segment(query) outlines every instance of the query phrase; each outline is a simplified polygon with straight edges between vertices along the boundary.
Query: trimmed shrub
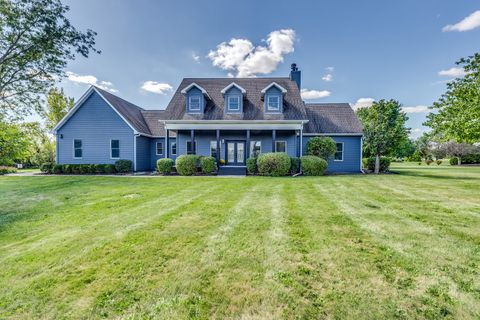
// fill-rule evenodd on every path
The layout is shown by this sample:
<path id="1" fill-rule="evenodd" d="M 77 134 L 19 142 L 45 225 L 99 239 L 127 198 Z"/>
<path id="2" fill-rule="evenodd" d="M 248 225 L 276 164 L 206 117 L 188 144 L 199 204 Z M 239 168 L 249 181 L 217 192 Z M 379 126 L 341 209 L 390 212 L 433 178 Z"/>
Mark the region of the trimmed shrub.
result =
<path id="1" fill-rule="evenodd" d="M 200 163 L 201 169 L 204 174 L 210 174 L 216 171 L 216 161 L 214 157 L 208 156 L 206 157 L 201 157 L 200 159 Z"/>
<path id="2" fill-rule="evenodd" d="M 302 171 L 303 175 L 310 176 L 319 176 L 323 175 L 328 165 L 326 160 L 316 156 L 308 155 L 306 156 L 302 156 L 300 159 Z"/>
<path id="3" fill-rule="evenodd" d="M 0 166 L 0 175 L 8 174 L 17 172 L 17 169 L 15 167 L 5 166 Z"/>
<path id="4" fill-rule="evenodd" d="M 105 165 L 103 164 L 97 164 L 96 163 L 95 168 L 96 173 L 100 174 L 104 174 L 105 172 Z"/>
<path id="5" fill-rule="evenodd" d="M 368 166 L 368 158 L 362 158 L 362 168 L 367 168 Z"/>
<path id="6" fill-rule="evenodd" d="M 309 139 L 307 143 L 307 152 L 306 150 L 307 155 L 311 155 L 323 158 L 323 159 L 327 160 L 333 156 L 337 150 L 336 143 L 332 138 L 328 137 L 314 137 Z"/>
<path id="7" fill-rule="evenodd" d="M 469 154 L 461 157 L 462 163 L 463 164 L 479 164 L 480 162 L 480 154 Z"/>
<path id="8" fill-rule="evenodd" d="M 288 174 L 291 164 L 290 158 L 287 153 L 264 153 L 259 155 L 257 162 L 258 171 L 260 175 L 271 176 L 284 176 Z"/>
<path id="9" fill-rule="evenodd" d="M 294 175 L 300 172 L 300 158 L 296 157 L 291 157 L 290 160 L 290 174 Z"/>
<path id="10" fill-rule="evenodd" d="M 389 170 L 389 167 L 391 162 L 390 158 L 386 157 L 380 157 L 380 165 L 379 172 L 385 172 Z M 374 171 L 375 167 L 375 157 L 369 157 L 367 161 L 367 166 L 368 170 L 373 171 Z"/>
<path id="11" fill-rule="evenodd" d="M 132 171 L 132 161 L 130 160 L 122 159 L 115 161 L 115 166 L 116 172 L 121 173 L 128 173 Z"/>
<path id="12" fill-rule="evenodd" d="M 158 160 L 157 161 L 157 165 L 156 163 L 157 171 L 160 173 L 164 175 L 168 175 L 172 173 L 173 169 L 174 162 L 173 159 L 167 158 L 162 158 Z"/>
<path id="13" fill-rule="evenodd" d="M 451 165 L 458 165 L 458 159 L 457 157 L 453 157 L 449 159 L 450 166 Z"/>
<path id="14" fill-rule="evenodd" d="M 199 157 L 196 155 L 180 155 L 180 156 L 176 158 L 176 169 L 178 173 L 179 174 L 185 176 L 193 175 L 196 173 L 197 169 L 196 170 L 197 162 Z"/>
<path id="15" fill-rule="evenodd" d="M 246 160 L 247 173 L 252 174 L 252 175 L 257 173 L 257 158 L 255 157 L 251 157 Z"/>
<path id="16" fill-rule="evenodd" d="M 116 166 L 113 164 L 104 164 L 104 173 L 107 174 L 112 174 L 116 172 Z"/>
<path id="17" fill-rule="evenodd" d="M 41 172 L 46 173 L 50 173 L 48 174 L 52 173 L 53 168 L 53 164 L 49 162 L 47 162 L 42 164 L 41 163 L 40 168 Z"/>
<path id="18" fill-rule="evenodd" d="M 96 174 L 96 165 L 94 164 L 90 164 L 89 167 L 89 173 L 92 174 Z"/>
<path id="19" fill-rule="evenodd" d="M 436 160 L 437 165 L 439 165 L 439 167 L 442 163 L 442 160 L 438 159 L 440 160 Z"/>
<path id="20" fill-rule="evenodd" d="M 80 167 L 80 173 L 82 174 L 86 174 L 90 173 L 90 165 L 88 164 L 81 164 Z"/>
<path id="21" fill-rule="evenodd" d="M 63 170 L 63 166 L 59 164 L 57 164 L 53 166 L 52 172 L 55 174 L 61 174 Z"/>
<path id="22" fill-rule="evenodd" d="M 62 172 L 65 174 L 71 174 L 72 172 L 72 170 L 71 165 L 67 164 L 63 164 L 65 165 L 62 165 Z"/>

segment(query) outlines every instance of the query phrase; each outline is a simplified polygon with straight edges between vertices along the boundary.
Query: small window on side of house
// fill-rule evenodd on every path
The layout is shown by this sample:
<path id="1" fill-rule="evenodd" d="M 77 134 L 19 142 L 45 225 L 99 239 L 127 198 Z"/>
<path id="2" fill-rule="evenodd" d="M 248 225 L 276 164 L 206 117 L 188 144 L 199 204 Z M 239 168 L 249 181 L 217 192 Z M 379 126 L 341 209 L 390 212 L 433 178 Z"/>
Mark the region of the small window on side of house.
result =
<path id="1" fill-rule="evenodd" d="M 276 141 L 275 144 L 275 152 L 286 152 L 287 148 L 286 149 L 287 144 L 286 141 Z"/>
<path id="2" fill-rule="evenodd" d="M 83 157 L 83 147 L 82 140 L 80 139 L 74 139 L 73 143 L 74 149 L 74 158 L 75 158 L 79 159 Z"/>
<path id="3" fill-rule="evenodd" d="M 116 159 L 116 158 L 120 158 L 120 147 L 119 140 L 111 140 L 111 158 Z"/>
<path id="4" fill-rule="evenodd" d="M 334 160 L 337 161 L 343 161 L 344 146 L 343 143 L 336 143 L 337 150 L 336 151 L 334 156 Z"/>
<path id="5" fill-rule="evenodd" d="M 163 142 L 157 142 L 156 145 L 156 155 L 163 155 L 164 150 L 163 146 Z"/>

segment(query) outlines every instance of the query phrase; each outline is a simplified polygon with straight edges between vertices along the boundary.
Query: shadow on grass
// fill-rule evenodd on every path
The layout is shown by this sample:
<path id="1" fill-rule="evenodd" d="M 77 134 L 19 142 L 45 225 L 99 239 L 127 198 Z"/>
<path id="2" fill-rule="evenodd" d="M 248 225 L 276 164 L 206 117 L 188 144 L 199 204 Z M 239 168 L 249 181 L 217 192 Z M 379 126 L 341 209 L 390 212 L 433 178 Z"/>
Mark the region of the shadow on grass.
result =
<path id="1" fill-rule="evenodd" d="M 421 168 L 408 168 L 403 169 L 392 169 L 392 173 L 398 174 L 404 176 L 420 177 L 436 179 L 447 180 L 480 180 L 480 175 L 478 176 L 464 175 L 459 173 L 458 175 L 453 174 L 449 175 L 445 175 L 445 171 L 441 171 L 436 174 L 433 172 L 425 172 L 429 169 Z M 438 170 L 437 168 L 433 170 Z"/>

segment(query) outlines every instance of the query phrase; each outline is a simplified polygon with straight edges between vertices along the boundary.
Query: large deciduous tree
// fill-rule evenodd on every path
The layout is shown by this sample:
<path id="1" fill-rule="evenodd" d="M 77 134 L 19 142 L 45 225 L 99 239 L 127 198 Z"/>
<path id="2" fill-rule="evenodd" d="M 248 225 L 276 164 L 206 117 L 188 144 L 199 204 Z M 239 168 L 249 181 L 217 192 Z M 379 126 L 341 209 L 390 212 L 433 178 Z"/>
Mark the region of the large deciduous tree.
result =
<path id="1" fill-rule="evenodd" d="M 362 108 L 356 111 L 363 125 L 364 139 L 364 146 L 367 152 L 375 156 L 375 167 L 374 172 L 378 175 L 380 167 L 380 157 L 384 155 L 390 155 L 408 139 L 409 130 L 406 126 L 406 122 L 408 118 L 405 113 L 401 111 L 401 104 L 395 100 L 382 100 L 373 103 L 371 107 Z"/>
<path id="2" fill-rule="evenodd" d="M 89 30 L 82 32 L 77 30 L 69 21 L 66 16 L 69 9 L 58 0 L 0 0 L 0 112 L 13 114 L 18 117 L 41 109 L 41 95 L 46 93 L 56 79 L 64 75 L 64 70 L 68 61 L 74 59 L 78 55 L 86 57 L 92 52 L 100 52 L 94 47 L 96 32 Z"/>
<path id="3" fill-rule="evenodd" d="M 48 130 L 52 130 L 55 126 L 68 112 L 74 105 L 74 99 L 68 97 L 64 94 L 63 89 L 52 88 L 48 93 L 47 98 L 47 102 L 45 107 L 42 111 L 42 115 L 44 116 L 45 120 L 45 125 Z"/>
<path id="4" fill-rule="evenodd" d="M 447 84 L 447 91 L 433 104 L 432 109 L 437 111 L 427 115 L 426 125 L 432 128 L 434 133 L 446 141 L 453 140 L 460 143 L 465 142 L 472 143 L 480 141 L 480 53 L 475 53 L 474 55 L 467 58 L 460 59 L 456 64 L 463 67 L 466 73 L 464 77 L 458 78 L 452 81 Z"/>

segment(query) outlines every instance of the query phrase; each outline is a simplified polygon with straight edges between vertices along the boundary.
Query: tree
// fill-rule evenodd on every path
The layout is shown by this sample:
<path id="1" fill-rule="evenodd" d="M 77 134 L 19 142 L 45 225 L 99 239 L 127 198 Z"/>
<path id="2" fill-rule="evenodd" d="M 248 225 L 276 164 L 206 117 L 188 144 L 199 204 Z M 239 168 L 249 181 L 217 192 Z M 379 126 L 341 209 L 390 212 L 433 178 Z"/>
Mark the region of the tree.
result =
<path id="1" fill-rule="evenodd" d="M 445 154 L 452 157 L 457 157 L 458 161 L 458 164 L 461 165 L 461 157 L 469 154 L 474 153 L 476 148 L 472 145 L 467 143 L 458 143 L 454 141 L 447 141 L 449 142 L 442 143 L 440 147 L 444 154 Z"/>
<path id="2" fill-rule="evenodd" d="M 52 130 L 55 126 L 68 112 L 74 105 L 74 99 L 68 97 L 64 94 L 63 89 L 52 88 L 48 93 L 47 98 L 47 103 L 42 113 L 45 119 L 45 125 L 48 130 Z"/>
<path id="3" fill-rule="evenodd" d="M 89 30 L 85 32 L 78 31 L 69 21 L 65 15 L 70 9 L 58 0 L 0 0 L 0 113 L 12 112 L 18 117 L 40 110 L 41 102 L 40 96 L 53 84 L 55 79 L 64 75 L 64 69 L 68 61 L 75 59 L 77 54 L 86 57 L 92 52 L 101 52 L 94 48 L 96 32 Z"/>
<path id="4" fill-rule="evenodd" d="M 12 165 L 17 162 L 22 162 L 28 157 L 29 151 L 30 142 L 20 126 L 10 123 L 6 122 L 0 114 L 0 165 Z"/>
<path id="5" fill-rule="evenodd" d="M 416 147 L 415 142 L 411 139 L 406 139 L 403 143 L 399 144 L 398 148 L 395 151 L 395 157 L 400 158 L 407 158 L 411 156 L 415 153 L 416 149 Z"/>
<path id="6" fill-rule="evenodd" d="M 473 54 L 475 55 L 460 59 L 456 64 L 462 66 L 466 74 L 464 77 L 455 79 L 447 84 L 447 91 L 433 104 L 432 109 L 438 111 L 427 114 L 427 121 L 423 124 L 432 128 L 434 133 L 442 137 L 443 141 L 453 140 L 457 142 L 467 142 L 472 143 L 480 141 L 480 53 Z"/>
<path id="7" fill-rule="evenodd" d="M 395 100 L 383 100 L 374 102 L 372 106 L 368 108 L 362 108 L 356 111 L 363 125 L 364 139 L 364 145 L 366 150 L 375 156 L 375 168 L 374 172 L 378 175 L 380 167 L 380 157 L 383 155 L 389 155 L 408 139 L 409 129 L 405 126 L 408 119 L 405 113 L 401 111 L 401 104 Z"/>
<path id="8" fill-rule="evenodd" d="M 327 160 L 333 156 L 337 150 L 336 143 L 332 138 L 328 137 L 312 137 L 307 143 L 307 152 L 306 150 L 307 155 L 313 155 Z"/>
<path id="9" fill-rule="evenodd" d="M 430 134 L 424 133 L 423 135 L 418 138 L 415 142 L 416 146 L 416 149 L 421 157 L 421 158 L 426 159 L 431 158 L 432 152 L 432 145 L 433 145 Z"/>
<path id="10" fill-rule="evenodd" d="M 46 162 L 55 163 L 55 142 L 52 138 L 40 124 L 39 122 L 31 122 L 29 123 L 24 123 L 20 124 L 24 135 L 27 137 L 30 142 L 28 150 L 28 154 L 25 159 L 25 165 L 37 167 Z"/>

